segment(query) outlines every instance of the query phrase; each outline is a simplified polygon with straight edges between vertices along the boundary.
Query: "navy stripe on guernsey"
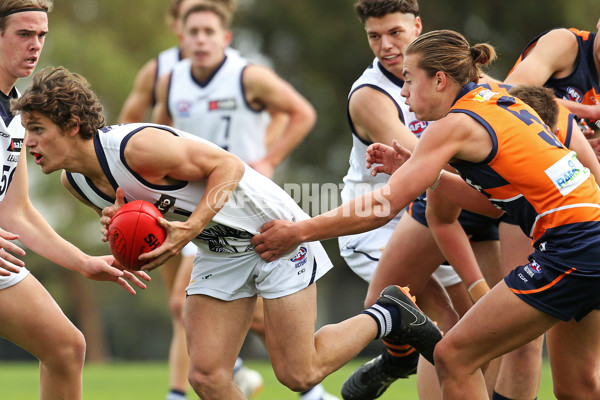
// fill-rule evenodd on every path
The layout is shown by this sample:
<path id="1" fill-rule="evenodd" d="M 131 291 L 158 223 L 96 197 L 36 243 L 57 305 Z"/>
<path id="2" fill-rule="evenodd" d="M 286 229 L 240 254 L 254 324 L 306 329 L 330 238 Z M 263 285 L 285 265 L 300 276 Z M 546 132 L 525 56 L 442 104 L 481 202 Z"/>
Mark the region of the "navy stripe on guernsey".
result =
<path id="1" fill-rule="evenodd" d="M 573 113 L 569 113 L 568 116 L 567 131 L 564 138 L 564 143 L 565 147 L 570 148 L 570 142 L 572 138 L 573 128 L 573 127 L 575 116 Z"/>
<path id="2" fill-rule="evenodd" d="M 136 172 L 130 168 L 125 159 L 124 152 L 126 146 L 128 142 L 134 134 L 144 129 L 149 127 L 166 131 L 175 136 L 178 136 L 176 132 L 163 126 L 142 126 L 127 134 L 123 139 L 121 143 L 121 147 L 119 151 L 121 161 L 131 174 L 141 183 L 150 188 L 159 190 L 163 189 L 168 190 L 176 190 L 184 187 L 189 183 L 183 182 L 178 184 L 168 185 L 158 185 L 151 183 L 146 180 Z M 94 138 L 94 143 L 98 159 L 103 170 L 110 183 L 116 191 L 118 185 L 112 174 L 105 155 L 98 134 Z"/>
<path id="3" fill-rule="evenodd" d="M 83 191 L 79 185 L 75 180 L 71 172 L 65 171 L 67 179 L 72 187 L 76 190 L 78 194 L 89 202 L 95 205 L 95 202 L 90 199 Z M 86 182 L 88 185 L 98 196 L 111 203 L 115 203 L 116 199 L 110 197 L 103 192 L 98 189 L 88 177 L 85 177 Z"/>
<path id="4" fill-rule="evenodd" d="M 346 110 L 346 115 L 352 134 L 364 144 L 368 146 L 373 143 L 362 138 L 356 133 L 356 129 L 350 116 L 349 107 L 349 100 L 353 93 L 359 89 L 364 87 L 368 87 L 372 89 L 376 90 L 390 98 L 396 107 L 400 121 L 405 125 L 405 120 L 400 105 L 395 101 L 393 97 L 389 92 L 378 86 L 371 84 L 364 84 L 356 87 L 349 95 Z M 387 70 L 377 61 L 377 67 L 383 75 L 384 75 L 391 81 L 399 87 L 399 91 L 403 87 L 404 81 L 393 74 Z M 373 68 L 372 64 L 367 68 Z"/>

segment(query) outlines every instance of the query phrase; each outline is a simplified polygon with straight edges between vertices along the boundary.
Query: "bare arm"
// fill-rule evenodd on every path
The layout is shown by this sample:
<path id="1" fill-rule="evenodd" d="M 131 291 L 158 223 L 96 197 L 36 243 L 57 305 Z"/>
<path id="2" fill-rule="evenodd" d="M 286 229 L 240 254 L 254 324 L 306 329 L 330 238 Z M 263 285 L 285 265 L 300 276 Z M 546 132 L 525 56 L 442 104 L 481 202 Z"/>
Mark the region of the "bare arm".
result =
<path id="1" fill-rule="evenodd" d="M 118 265 L 112 256 L 92 257 L 84 253 L 75 246 L 58 235 L 35 208 L 29 198 L 26 162 L 26 154 L 22 152 L 15 175 L 4 199 L 0 205 L 0 221 L 10 230 L 17 232 L 22 243 L 32 250 L 51 261 L 66 268 L 80 273 L 90 279 L 97 280 L 114 281 L 132 294 L 136 293 L 126 280 L 130 281 L 140 288 L 145 288 L 145 284 L 141 283 L 132 273 L 113 267 Z M 150 280 L 146 274 L 138 274 L 142 278 Z"/>
<path id="2" fill-rule="evenodd" d="M 540 38 L 534 47 L 527 53 L 525 58 L 513 69 L 505 79 L 504 83 L 516 85 L 521 84 L 525 84 L 543 86 L 549 78 L 560 78 L 566 76 L 572 72 L 577 55 L 577 42 L 574 34 L 564 28 L 550 31 Z"/>
<path id="3" fill-rule="evenodd" d="M 118 123 L 135 122 L 141 122 L 146 121 L 152 110 L 154 98 L 154 87 L 157 69 L 157 60 L 154 59 L 147 62 L 139 71 L 135 79 L 133 88 L 125 101 L 118 118 Z"/>
<path id="4" fill-rule="evenodd" d="M 504 82 L 512 85 L 525 84 L 543 86 L 551 78 L 562 78 L 567 76 L 573 71 L 577 57 L 578 45 L 574 34 L 566 29 L 557 29 L 548 32 L 538 40 L 535 46 L 527 53 L 525 58 L 509 73 Z M 559 102 L 580 118 L 585 118 L 594 120 L 600 118 L 600 105 L 583 104 L 560 98 Z"/>
<path id="5" fill-rule="evenodd" d="M 284 130 L 277 140 L 272 144 L 264 158 L 251 164 L 252 166 L 259 165 L 258 170 L 270 169 L 274 170 L 303 140 L 313 127 L 316 121 L 316 112 L 311 104 L 289 84 L 268 68 L 256 65 L 250 65 L 244 71 L 243 80 L 247 101 L 258 109 L 264 107 L 272 113 L 281 113 L 287 115 L 288 121 Z"/>
<path id="6" fill-rule="evenodd" d="M 264 225 L 260 234 L 252 238 L 252 244 L 263 259 L 271 261 L 288 253 L 300 243 L 307 241 L 321 240 L 346 235 L 364 232 L 384 225 L 436 180 L 441 170 L 453 156 L 459 152 L 461 146 L 469 135 L 468 130 L 463 129 L 459 130 L 455 129 L 453 123 L 449 126 L 437 121 L 420 140 L 412 157 L 391 176 L 387 184 L 379 189 L 359 197 L 333 210 L 310 219 L 294 223 L 287 221 L 273 221 Z M 446 134 L 445 129 L 451 130 L 453 134 Z"/>
<path id="7" fill-rule="evenodd" d="M 125 158 L 132 169 L 146 180 L 153 183 L 162 184 L 184 181 L 193 181 L 206 180 L 205 191 L 196 208 L 185 222 L 160 220 L 160 224 L 167 230 L 167 237 L 164 243 L 153 251 L 140 256 L 140 260 L 155 259 L 145 266 L 143 270 L 150 270 L 163 264 L 167 259 L 176 254 L 190 241 L 197 236 L 222 208 L 244 174 L 244 165 L 239 158 L 219 148 L 197 141 L 169 135 L 158 129 L 147 128 L 132 137 L 125 149 Z M 116 208 L 108 208 L 103 210 L 102 224 L 106 226 L 110 223 L 110 219 Z"/>
<path id="8" fill-rule="evenodd" d="M 168 107 L 168 93 L 170 82 L 171 73 L 163 75 L 157 82 L 156 97 L 156 103 L 153 109 L 152 114 L 152 122 L 159 124 L 168 125 L 172 125 L 173 121 L 172 117 L 169 112 Z"/>
<path id="9" fill-rule="evenodd" d="M 585 137 L 578 126 L 575 119 L 572 122 L 572 134 L 569 148 L 577 153 L 577 158 L 581 161 L 584 166 L 588 168 L 598 184 L 600 182 L 600 164 L 596 155 L 589 141 Z"/>
<path id="10" fill-rule="evenodd" d="M 451 172 L 446 172 L 442 175 L 438 176 L 437 184 L 435 184 L 435 191 L 440 194 L 444 195 L 447 199 L 464 209 L 493 218 L 499 217 L 503 212 L 498 209 L 490 203 L 484 195 L 464 182 L 459 176 Z M 392 174 L 413 155 L 411 152 L 404 148 L 394 141 L 392 147 L 377 143 L 373 144 L 368 148 L 366 157 L 368 168 L 373 164 L 380 164 L 372 168 L 372 174 L 385 173 Z"/>
<path id="11" fill-rule="evenodd" d="M 451 202 L 445 197 L 435 193 L 434 191 L 427 191 L 427 201 L 426 216 L 429 227 L 439 247 L 446 259 L 453 267 L 469 290 L 473 302 L 476 302 L 482 294 L 473 292 L 474 287 L 481 292 L 481 281 L 485 286 L 483 291 L 486 293 L 489 288 L 485 282 L 466 234 L 458 220 L 461 208 Z"/>
<path id="12" fill-rule="evenodd" d="M 369 87 L 362 87 L 354 92 L 349 99 L 349 111 L 351 119 L 357 134 L 364 140 L 374 143 L 382 143 L 391 146 L 394 139 L 403 147 L 411 151 L 413 151 L 418 141 L 417 137 L 404 125 L 400 119 L 398 109 L 394 102 L 385 94 L 379 91 Z"/>

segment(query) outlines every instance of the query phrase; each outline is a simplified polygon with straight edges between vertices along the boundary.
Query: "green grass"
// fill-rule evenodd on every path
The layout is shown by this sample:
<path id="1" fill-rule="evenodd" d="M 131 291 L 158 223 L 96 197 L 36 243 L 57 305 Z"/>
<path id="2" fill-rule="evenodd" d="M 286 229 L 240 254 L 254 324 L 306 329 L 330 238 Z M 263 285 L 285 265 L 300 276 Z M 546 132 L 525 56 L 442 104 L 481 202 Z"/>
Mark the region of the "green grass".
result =
<path id="1" fill-rule="evenodd" d="M 166 363 L 151 362 L 143 363 L 126 362 L 97 365 L 89 364 L 84 368 L 84 400 L 164 400 L 168 382 L 168 372 Z M 38 400 L 38 368 L 36 363 L 28 362 L 0 362 L 0 398 L 14 400 Z M 269 364 L 265 361 L 245 360 L 246 366 L 258 370 L 265 378 L 265 386 L 254 400 L 297 400 L 299 396 L 281 385 L 276 379 Z M 383 400 L 417 400 L 415 376 L 409 379 L 397 381 L 379 398 Z M 322 383 L 328 392 L 339 395 L 339 389 L 346 378 L 358 365 L 367 360 L 355 360 L 330 376 Z M 543 371 L 542 382 L 538 400 L 553 400 L 549 367 L 546 363 Z M 196 398 L 190 395 L 189 399 Z"/>

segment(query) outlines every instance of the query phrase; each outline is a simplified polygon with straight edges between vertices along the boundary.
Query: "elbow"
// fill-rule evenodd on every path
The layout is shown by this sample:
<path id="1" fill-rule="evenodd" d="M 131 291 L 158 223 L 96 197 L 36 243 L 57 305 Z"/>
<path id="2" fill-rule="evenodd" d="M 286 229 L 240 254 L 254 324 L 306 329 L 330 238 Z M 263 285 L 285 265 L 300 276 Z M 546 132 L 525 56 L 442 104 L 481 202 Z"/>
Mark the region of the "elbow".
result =
<path id="1" fill-rule="evenodd" d="M 303 131 L 306 131 L 305 136 L 312 130 L 316 123 L 317 119 L 317 113 L 314 107 L 310 103 L 306 102 L 302 108 L 298 110 L 295 116 L 296 121 L 299 121 L 304 127 Z"/>

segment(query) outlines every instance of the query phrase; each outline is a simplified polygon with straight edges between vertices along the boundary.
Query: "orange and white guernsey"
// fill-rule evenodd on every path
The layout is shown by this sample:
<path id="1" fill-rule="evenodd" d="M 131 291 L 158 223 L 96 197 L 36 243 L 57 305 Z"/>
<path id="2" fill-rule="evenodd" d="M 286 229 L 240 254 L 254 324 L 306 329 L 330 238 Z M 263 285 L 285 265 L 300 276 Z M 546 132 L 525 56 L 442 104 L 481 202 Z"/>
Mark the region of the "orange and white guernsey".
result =
<path id="1" fill-rule="evenodd" d="M 514 97 L 469 83 L 462 90 L 449 112 L 467 114 L 482 124 L 488 132 L 493 142 L 492 152 L 480 163 L 455 161 L 451 163 L 459 172 L 465 181 L 488 196 L 490 201 L 508 213 L 535 242 L 550 230 L 561 235 L 581 223 L 600 222 L 600 192 L 594 178 L 576 157 L 575 153 L 566 148 L 549 130 L 530 107 Z"/>

